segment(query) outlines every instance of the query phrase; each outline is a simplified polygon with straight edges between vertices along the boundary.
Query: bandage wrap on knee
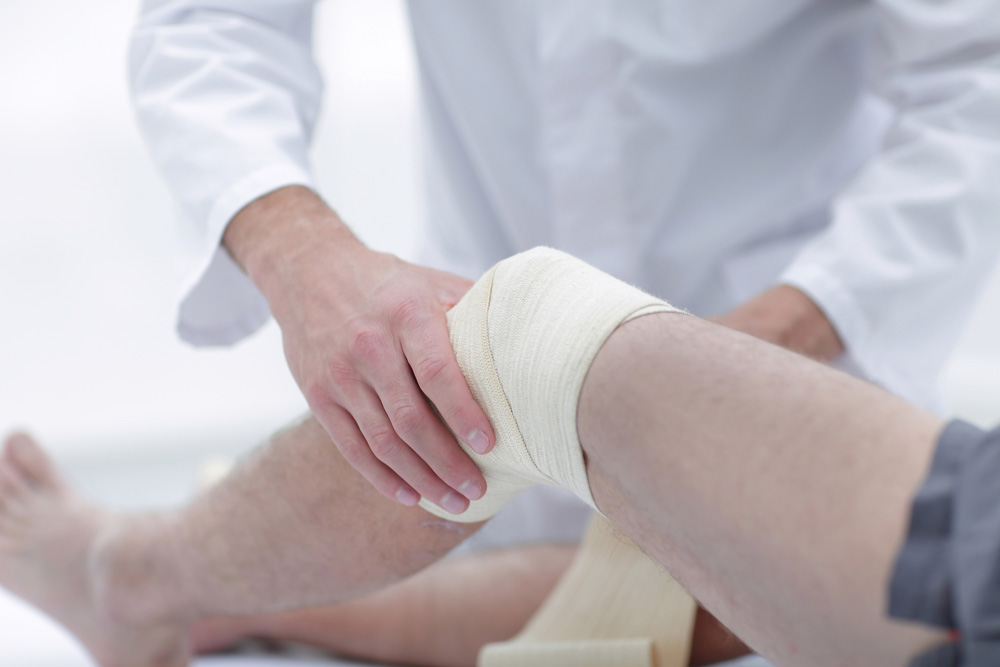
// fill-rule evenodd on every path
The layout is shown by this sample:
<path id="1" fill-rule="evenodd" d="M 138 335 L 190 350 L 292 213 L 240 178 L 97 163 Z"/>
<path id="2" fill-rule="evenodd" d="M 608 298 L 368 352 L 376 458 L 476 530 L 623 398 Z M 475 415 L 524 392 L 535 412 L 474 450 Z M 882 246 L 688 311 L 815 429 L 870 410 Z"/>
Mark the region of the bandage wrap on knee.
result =
<path id="1" fill-rule="evenodd" d="M 423 499 L 420 506 L 438 516 L 461 522 L 482 521 L 494 515 L 518 492 L 536 484 L 548 484 L 568 489 L 597 510 L 590 490 L 576 424 L 578 400 L 587 371 L 604 342 L 621 323 L 653 312 L 678 312 L 675 308 L 564 253 L 548 248 L 537 248 L 497 263 L 448 314 L 451 342 L 462 371 L 477 401 L 489 417 L 497 438 L 494 450 L 483 456 L 462 445 L 481 470 L 489 487 L 484 497 L 472 502 L 467 512 L 456 516 Z"/>

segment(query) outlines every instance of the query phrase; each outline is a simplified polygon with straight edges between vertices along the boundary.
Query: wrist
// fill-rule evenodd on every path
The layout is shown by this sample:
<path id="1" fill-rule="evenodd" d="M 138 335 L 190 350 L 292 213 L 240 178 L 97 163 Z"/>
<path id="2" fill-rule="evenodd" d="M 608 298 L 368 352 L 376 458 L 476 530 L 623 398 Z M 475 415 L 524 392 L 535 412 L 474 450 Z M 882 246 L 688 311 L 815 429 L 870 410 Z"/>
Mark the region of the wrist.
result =
<path id="1" fill-rule="evenodd" d="M 788 348 L 823 361 L 831 361 L 844 353 L 845 349 L 838 333 L 826 315 L 809 296 L 797 288 L 787 285 L 780 285 L 773 290 L 781 295 L 777 315 L 784 323 L 780 344 Z"/>
<path id="2" fill-rule="evenodd" d="M 300 186 L 288 186 L 262 196 L 244 207 L 229 223 L 223 236 L 222 244 L 269 301 L 284 290 L 284 285 L 306 255 L 321 251 L 326 257 L 353 256 L 366 249 L 334 211 L 313 190 Z"/>
<path id="3" fill-rule="evenodd" d="M 835 328 L 825 314 L 809 296 L 797 288 L 787 285 L 779 285 L 768 290 L 715 320 L 729 327 L 822 361 L 832 361 L 846 350 Z"/>

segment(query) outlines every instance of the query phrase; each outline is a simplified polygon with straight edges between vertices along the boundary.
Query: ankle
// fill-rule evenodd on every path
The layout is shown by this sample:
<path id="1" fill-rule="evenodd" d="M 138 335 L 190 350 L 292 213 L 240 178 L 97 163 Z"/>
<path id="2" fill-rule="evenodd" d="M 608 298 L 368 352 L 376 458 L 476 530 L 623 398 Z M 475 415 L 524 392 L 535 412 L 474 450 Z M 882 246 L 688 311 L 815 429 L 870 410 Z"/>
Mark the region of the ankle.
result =
<path id="1" fill-rule="evenodd" d="M 165 538 L 168 519 L 163 516 L 147 516 L 125 519 L 110 526 L 95 539 L 88 558 L 88 567 L 96 610 L 113 622 L 129 625 L 151 625 L 167 623 L 189 622 L 192 615 L 187 608 L 184 593 L 186 587 L 170 540 Z"/>

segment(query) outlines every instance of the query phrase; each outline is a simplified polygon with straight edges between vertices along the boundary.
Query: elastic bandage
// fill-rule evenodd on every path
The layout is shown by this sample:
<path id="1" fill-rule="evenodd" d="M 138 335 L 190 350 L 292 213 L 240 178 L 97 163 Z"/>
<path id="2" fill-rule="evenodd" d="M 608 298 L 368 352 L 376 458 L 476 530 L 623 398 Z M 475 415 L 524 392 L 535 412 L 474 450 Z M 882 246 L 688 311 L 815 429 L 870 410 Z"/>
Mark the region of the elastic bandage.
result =
<path id="1" fill-rule="evenodd" d="M 491 517 L 519 492 L 538 483 L 567 488 L 598 511 L 590 489 L 577 430 L 577 407 L 585 376 L 602 345 L 618 326 L 641 315 L 679 310 L 564 253 L 548 248 L 536 248 L 497 263 L 447 315 L 450 337 L 460 367 L 476 400 L 492 422 L 497 444 L 490 453 L 481 456 L 459 440 L 464 451 L 477 463 L 487 482 L 487 493 L 460 515 L 454 515 L 424 499 L 420 506 L 437 516 L 459 522 L 479 522 Z"/>

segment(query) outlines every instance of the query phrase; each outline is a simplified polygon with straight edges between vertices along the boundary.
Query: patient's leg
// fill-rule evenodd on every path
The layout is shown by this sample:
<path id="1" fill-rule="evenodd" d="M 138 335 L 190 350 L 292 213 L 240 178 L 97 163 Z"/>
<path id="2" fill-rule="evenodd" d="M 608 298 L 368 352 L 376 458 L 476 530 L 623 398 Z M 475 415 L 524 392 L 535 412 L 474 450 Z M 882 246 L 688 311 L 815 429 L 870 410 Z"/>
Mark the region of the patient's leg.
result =
<path id="1" fill-rule="evenodd" d="M 887 620 L 888 582 L 895 555 L 903 540 L 911 500 L 928 467 L 942 421 L 877 388 L 783 350 L 689 316 L 653 315 L 625 324 L 609 339 L 590 369 L 580 400 L 579 427 L 594 498 L 610 519 L 664 565 L 700 601 L 743 640 L 780 665 L 901 665 L 942 636 Z"/>
<path id="2" fill-rule="evenodd" d="M 179 512 L 128 518 L 112 516 L 84 503 L 64 483 L 40 449 L 22 435 L 10 439 L 0 466 L 0 585 L 41 608 L 73 631 L 103 666 L 120 667 L 187 665 L 186 627 L 196 619 L 219 615 L 257 613 L 335 602 L 368 593 L 427 566 L 456 545 L 479 526 L 452 524 L 384 499 L 344 461 L 319 425 L 311 419 L 278 435 L 225 480 Z"/>
<path id="3" fill-rule="evenodd" d="M 196 625 L 192 633 L 195 651 L 206 652 L 228 649 L 247 639 L 257 639 L 300 642 L 334 653 L 377 662 L 438 667 L 468 667 L 475 664 L 479 652 L 486 644 L 508 640 L 522 630 L 561 578 L 577 551 L 576 544 L 549 544 L 509 548 L 442 560 L 412 577 L 369 596 L 328 607 L 311 608 L 266 615 L 212 619 Z M 694 625 L 690 665 L 708 665 L 745 655 L 749 650 L 711 615 L 700 609 Z"/>
<path id="4" fill-rule="evenodd" d="M 474 532 L 481 524 L 465 527 L 439 521 L 415 508 L 391 508 L 393 501 L 378 501 L 373 488 L 345 462 L 318 422 L 311 417 L 280 434 L 240 465 L 231 475 L 178 512 L 167 515 L 155 537 L 172 545 L 182 563 L 188 611 L 200 616 L 278 610 L 350 599 L 375 590 L 426 567 Z M 121 552 L 131 559 L 129 537 L 137 536 L 146 552 L 149 537 L 137 531 L 112 542 L 112 559 Z M 113 563 L 116 573 L 127 571 L 123 564 Z"/>
<path id="5" fill-rule="evenodd" d="M 303 609 L 262 616 L 214 619 L 196 626 L 193 635 L 196 651 L 220 650 L 248 638 L 295 641 L 308 644 L 340 654 L 378 662 L 439 667 L 468 667 L 475 664 L 479 651 L 485 644 L 509 639 L 518 633 L 555 585 L 577 551 L 575 545 L 550 544 L 505 549 L 446 559 L 395 585 L 365 597 L 329 607 Z"/>

